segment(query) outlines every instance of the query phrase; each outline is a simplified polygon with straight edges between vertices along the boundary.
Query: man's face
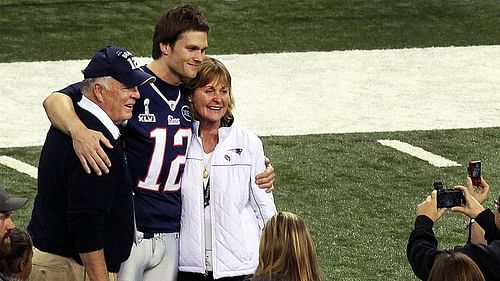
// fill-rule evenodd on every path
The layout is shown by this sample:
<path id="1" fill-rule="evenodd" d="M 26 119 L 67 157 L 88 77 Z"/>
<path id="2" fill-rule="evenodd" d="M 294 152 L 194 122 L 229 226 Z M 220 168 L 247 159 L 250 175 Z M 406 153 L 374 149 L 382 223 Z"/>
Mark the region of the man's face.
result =
<path id="1" fill-rule="evenodd" d="M 179 84 L 184 79 L 190 79 L 195 77 L 197 73 L 197 68 L 204 58 L 206 49 L 208 48 L 208 37 L 206 32 L 198 31 L 186 31 L 182 32 L 173 46 L 168 45 L 166 46 L 168 59 L 167 62 L 167 68 L 176 76 Z"/>
<path id="2" fill-rule="evenodd" d="M 15 228 L 15 224 L 13 222 L 11 218 L 11 212 L 0 212 L 0 240 L 2 245 L 4 246 L 10 244 L 10 240 L 9 235 L 11 231 L 11 230 Z"/>
<path id="3" fill-rule="evenodd" d="M 135 102 L 139 99 L 140 95 L 138 91 L 137 87 L 128 87 L 120 82 L 114 79 L 109 79 L 109 82 L 107 86 L 101 85 L 103 101 L 102 106 L 103 109 L 108 115 L 115 124 L 117 124 L 129 119 L 132 117 L 132 112 Z"/>

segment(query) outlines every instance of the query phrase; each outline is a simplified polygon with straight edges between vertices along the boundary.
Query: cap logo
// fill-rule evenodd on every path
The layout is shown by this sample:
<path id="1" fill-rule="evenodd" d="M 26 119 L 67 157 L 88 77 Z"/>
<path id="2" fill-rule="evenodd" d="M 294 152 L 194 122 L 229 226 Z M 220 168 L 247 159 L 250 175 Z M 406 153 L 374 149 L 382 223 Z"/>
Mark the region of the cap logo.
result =
<path id="1" fill-rule="evenodd" d="M 138 64 L 135 60 L 132 54 L 128 51 L 122 50 L 118 50 L 116 53 L 116 55 L 125 59 L 130 65 L 132 70 L 139 68 Z"/>

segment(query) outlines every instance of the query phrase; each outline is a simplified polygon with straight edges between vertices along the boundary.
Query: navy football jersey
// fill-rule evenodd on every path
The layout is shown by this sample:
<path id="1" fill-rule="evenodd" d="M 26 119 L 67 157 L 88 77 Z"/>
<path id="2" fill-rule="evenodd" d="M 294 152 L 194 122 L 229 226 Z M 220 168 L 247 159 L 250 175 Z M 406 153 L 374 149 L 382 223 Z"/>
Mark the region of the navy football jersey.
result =
<path id="1" fill-rule="evenodd" d="M 180 181 L 186 159 L 186 153 L 192 133 L 190 109 L 187 104 L 185 96 L 180 93 L 179 87 L 170 85 L 156 77 L 156 81 L 151 84 L 146 84 L 139 86 L 140 98 L 136 103 L 133 110 L 133 117 L 129 120 L 124 128 L 123 132 L 127 162 L 133 182 L 135 196 L 134 198 L 137 227 L 139 231 L 154 233 L 165 233 L 178 232 L 180 228 L 181 200 L 180 187 Z M 144 71 L 154 75 L 149 69 L 143 67 Z"/>
<path id="2" fill-rule="evenodd" d="M 164 233 L 179 232 L 180 228 L 181 202 L 180 181 L 186 159 L 186 153 L 192 133 L 190 110 L 185 97 L 180 92 L 179 87 L 168 84 L 155 76 L 157 80 L 152 84 L 146 84 L 139 86 L 140 99 L 134 104 L 133 115 L 122 128 L 126 157 L 134 189 L 135 216 L 138 230 L 142 232 L 155 233 Z M 68 95 L 76 102 L 82 98 L 79 84 L 77 83 L 59 91 Z M 145 65 L 142 70 L 154 75 Z"/>

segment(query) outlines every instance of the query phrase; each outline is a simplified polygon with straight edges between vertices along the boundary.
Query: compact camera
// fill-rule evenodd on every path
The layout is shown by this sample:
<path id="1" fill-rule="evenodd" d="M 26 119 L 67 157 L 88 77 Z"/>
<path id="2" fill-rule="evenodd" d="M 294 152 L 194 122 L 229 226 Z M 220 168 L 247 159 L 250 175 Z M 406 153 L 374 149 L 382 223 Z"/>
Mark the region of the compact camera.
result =
<path id="1" fill-rule="evenodd" d="M 479 160 L 475 160 L 473 161 L 469 161 L 468 164 L 467 171 L 468 169 L 468 174 L 471 179 L 474 186 L 480 186 L 481 184 L 481 161 Z"/>
<path id="2" fill-rule="evenodd" d="M 465 203 L 465 199 L 463 193 L 460 189 L 453 188 L 449 189 L 445 188 L 442 182 L 438 181 L 433 183 L 434 188 L 437 190 L 437 207 L 440 208 L 450 208 L 456 206 L 460 206 Z"/>

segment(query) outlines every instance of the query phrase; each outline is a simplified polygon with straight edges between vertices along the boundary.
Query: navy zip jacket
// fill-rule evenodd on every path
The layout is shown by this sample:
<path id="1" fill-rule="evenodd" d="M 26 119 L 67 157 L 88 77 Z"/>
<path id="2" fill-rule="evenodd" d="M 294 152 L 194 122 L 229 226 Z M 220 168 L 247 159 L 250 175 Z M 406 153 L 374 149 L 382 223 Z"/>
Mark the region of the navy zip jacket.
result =
<path id="1" fill-rule="evenodd" d="M 134 230 L 133 223 L 133 209 L 131 184 L 121 145 L 111 134 L 108 130 L 94 115 L 78 106 L 75 106 L 75 111 L 88 128 L 102 132 L 113 144 L 113 149 L 103 148 L 113 164 L 109 173 L 98 176 L 94 173 L 88 174 L 84 171 L 73 149 L 71 138 L 53 127 L 50 128 L 41 153 L 38 171 L 38 192 L 35 199 L 31 220 L 28 227 L 35 247 L 42 251 L 74 259 L 81 264 L 79 253 L 91 252 L 103 249 L 107 266 L 109 272 L 118 272 L 121 263 L 128 258 L 133 241 Z"/>

